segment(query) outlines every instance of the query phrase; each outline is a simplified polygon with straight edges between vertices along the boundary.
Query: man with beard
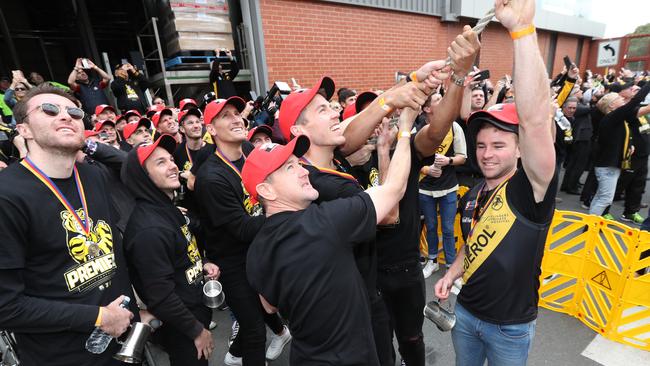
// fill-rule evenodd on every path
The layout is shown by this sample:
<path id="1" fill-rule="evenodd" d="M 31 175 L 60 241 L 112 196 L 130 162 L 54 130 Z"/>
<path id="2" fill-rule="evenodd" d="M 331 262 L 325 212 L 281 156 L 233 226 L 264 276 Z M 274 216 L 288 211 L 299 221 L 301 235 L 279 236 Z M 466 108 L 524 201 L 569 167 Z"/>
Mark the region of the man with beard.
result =
<path id="1" fill-rule="evenodd" d="M 173 203 L 174 191 L 180 187 L 178 169 L 172 156 L 177 144 L 171 135 L 162 135 L 155 143 L 147 145 L 139 145 L 130 152 L 122 169 L 122 180 L 136 200 L 136 205 L 130 217 L 124 237 L 126 250 L 135 288 L 150 312 L 164 323 L 155 334 L 169 356 L 171 365 L 197 365 L 206 366 L 214 347 L 211 333 L 207 329 L 212 313 L 203 303 L 202 285 L 204 270 L 208 279 L 216 279 L 220 270 L 212 263 L 203 263 L 196 241 L 188 227 L 187 219 Z"/>
<path id="2" fill-rule="evenodd" d="M 59 89 L 46 84 L 32 90 L 14 109 L 18 132 L 26 140 L 29 153 L 23 161 L 4 170 L 0 176 L 0 322 L 5 329 L 15 333 L 22 365 L 77 365 L 92 366 L 121 364 L 112 358 L 120 346 L 114 342 L 102 354 L 93 354 L 84 349 L 85 342 L 96 326 L 115 338 L 125 332 L 134 314 L 120 306 L 125 294 L 134 300 L 122 247 L 121 236 L 114 225 L 118 218 L 111 209 L 107 179 L 95 166 L 75 163 L 75 155 L 84 144 L 83 113 L 75 98 Z M 136 310 L 135 301 L 131 301 L 129 309 Z"/>
<path id="3" fill-rule="evenodd" d="M 475 139 L 477 161 L 485 179 L 465 195 L 459 207 L 462 215 L 461 228 L 466 241 L 448 272 L 435 284 L 435 295 L 443 300 L 448 297 L 453 281 L 462 276 L 465 283 L 458 296 L 455 309 L 456 321 L 452 333 L 457 365 L 483 365 L 486 359 L 493 365 L 525 365 L 535 332 L 535 320 L 537 316 L 540 268 L 547 234 L 553 215 L 557 182 L 555 171 L 555 153 L 552 121 L 549 117 L 551 99 L 549 93 L 547 73 L 539 49 L 535 28 L 532 24 L 536 3 L 532 0 L 507 1 L 496 0 L 496 17 L 513 37 L 516 103 L 498 104 L 469 116 L 470 139 Z"/>

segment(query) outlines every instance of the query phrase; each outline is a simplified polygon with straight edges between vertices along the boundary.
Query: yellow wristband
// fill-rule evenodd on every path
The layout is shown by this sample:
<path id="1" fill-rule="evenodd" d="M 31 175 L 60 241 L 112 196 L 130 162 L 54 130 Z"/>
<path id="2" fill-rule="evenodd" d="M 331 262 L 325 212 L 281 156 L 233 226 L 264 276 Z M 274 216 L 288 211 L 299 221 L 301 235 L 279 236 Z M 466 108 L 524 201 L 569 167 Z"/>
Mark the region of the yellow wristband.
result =
<path id="1" fill-rule="evenodd" d="M 400 131 L 398 135 L 399 138 L 409 138 L 410 140 L 411 134 L 409 131 Z"/>
<path id="2" fill-rule="evenodd" d="M 514 40 L 518 39 L 523 37 L 534 33 L 536 29 L 534 25 L 530 25 L 517 31 L 510 32 L 511 38 Z"/>
<path id="3" fill-rule="evenodd" d="M 384 98 L 385 97 L 381 97 L 378 102 L 380 107 L 385 111 L 389 113 L 393 111 L 393 110 L 386 102 Z"/>
<path id="4" fill-rule="evenodd" d="M 414 71 L 409 74 L 410 79 L 415 82 L 419 82 L 418 78 L 417 77 L 417 73 L 418 72 Z"/>
<path id="5" fill-rule="evenodd" d="M 96 327 L 100 327 L 101 326 L 102 316 L 103 310 L 101 306 L 99 309 L 99 311 L 96 320 L 95 325 Z"/>

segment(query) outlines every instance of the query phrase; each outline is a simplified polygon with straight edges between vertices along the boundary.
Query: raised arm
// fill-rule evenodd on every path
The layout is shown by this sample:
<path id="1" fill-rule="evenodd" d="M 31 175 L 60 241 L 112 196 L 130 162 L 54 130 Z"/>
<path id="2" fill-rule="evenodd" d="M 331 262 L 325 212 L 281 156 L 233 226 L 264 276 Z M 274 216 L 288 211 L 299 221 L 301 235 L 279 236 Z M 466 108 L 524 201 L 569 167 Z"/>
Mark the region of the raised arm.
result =
<path id="1" fill-rule="evenodd" d="M 405 192 L 411 165 L 410 133 L 415 119 L 417 115 L 417 111 L 406 107 L 401 113 L 399 123 L 399 127 L 398 140 L 393 157 L 390 163 L 384 184 L 370 189 L 366 190 L 374 204 L 377 217 L 377 222 L 382 222 L 389 213 L 402 198 Z"/>
<path id="2" fill-rule="evenodd" d="M 415 146 L 419 154 L 424 157 L 432 156 L 450 129 L 453 121 L 459 116 L 461 103 L 463 98 L 464 79 L 472 68 L 475 59 L 480 47 L 477 34 L 471 30 L 471 27 L 466 25 L 463 29 L 463 33 L 457 36 L 448 49 L 449 56 L 451 57 L 453 74 L 452 78 L 453 82 L 449 83 L 449 87 L 443 98 L 438 106 L 434 115 L 430 123 L 418 132 L 415 139 Z"/>
<path id="3" fill-rule="evenodd" d="M 555 154 L 550 115 L 550 98 L 547 73 L 539 50 L 536 33 L 532 27 L 535 10 L 535 0 L 520 0 L 514 1 L 496 0 L 496 18 L 513 34 L 514 42 L 514 76 L 515 96 L 519 121 L 519 146 L 523 167 L 531 183 L 536 202 L 542 202 L 555 171 Z"/>

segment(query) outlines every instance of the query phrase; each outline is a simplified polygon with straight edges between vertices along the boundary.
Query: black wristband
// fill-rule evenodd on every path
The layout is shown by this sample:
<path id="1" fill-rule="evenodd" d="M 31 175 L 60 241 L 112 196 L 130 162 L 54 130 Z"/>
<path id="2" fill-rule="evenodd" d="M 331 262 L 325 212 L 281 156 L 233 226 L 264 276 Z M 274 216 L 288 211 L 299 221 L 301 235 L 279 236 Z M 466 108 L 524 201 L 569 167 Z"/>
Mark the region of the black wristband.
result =
<path id="1" fill-rule="evenodd" d="M 453 158 L 451 157 L 449 157 L 449 165 L 453 165 Z"/>

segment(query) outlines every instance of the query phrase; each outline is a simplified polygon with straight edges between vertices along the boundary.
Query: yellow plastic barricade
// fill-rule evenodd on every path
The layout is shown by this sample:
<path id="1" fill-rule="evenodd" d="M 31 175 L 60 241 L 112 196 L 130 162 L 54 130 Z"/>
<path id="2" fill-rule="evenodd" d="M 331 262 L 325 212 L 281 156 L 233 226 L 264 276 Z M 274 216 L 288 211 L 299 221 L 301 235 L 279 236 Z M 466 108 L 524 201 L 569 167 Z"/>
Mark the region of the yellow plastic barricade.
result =
<path id="1" fill-rule="evenodd" d="M 573 212 L 556 211 L 547 239 L 540 280 L 540 306 L 577 317 L 586 325 L 605 337 L 643 349 L 650 350 L 650 275 L 646 272 L 650 265 L 650 235 L 617 222 L 605 220 L 600 217 Z"/>

